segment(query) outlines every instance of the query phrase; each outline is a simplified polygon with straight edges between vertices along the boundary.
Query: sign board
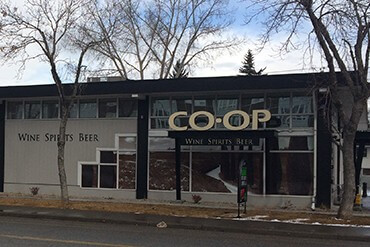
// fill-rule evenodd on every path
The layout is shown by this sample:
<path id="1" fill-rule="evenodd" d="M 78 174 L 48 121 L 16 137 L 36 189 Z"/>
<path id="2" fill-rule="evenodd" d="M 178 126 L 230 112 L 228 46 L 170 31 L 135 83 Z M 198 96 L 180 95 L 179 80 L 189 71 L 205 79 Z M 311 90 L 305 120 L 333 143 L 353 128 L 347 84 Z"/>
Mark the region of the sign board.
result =
<path id="1" fill-rule="evenodd" d="M 188 138 L 184 138 L 180 139 L 180 144 L 183 145 L 206 145 L 221 146 L 225 145 L 229 146 L 231 145 L 244 146 L 248 146 L 259 145 L 259 138 L 240 138 L 234 137 L 216 138 L 208 137 L 210 138 L 205 137 L 201 137 L 197 138 L 193 137 L 186 137 Z"/>
<path id="2" fill-rule="evenodd" d="M 247 201 L 247 192 L 248 188 L 247 181 L 247 166 L 246 161 L 243 161 L 239 169 L 240 169 L 239 176 L 240 176 L 239 181 L 238 192 L 238 203 L 246 203 Z"/>
<path id="3" fill-rule="evenodd" d="M 201 131 L 205 131 L 211 129 L 216 123 L 221 124 L 228 130 L 237 131 L 246 129 L 252 121 L 252 125 L 251 130 L 258 130 L 258 124 L 260 123 L 269 121 L 271 118 L 271 113 L 267 110 L 262 109 L 260 110 L 252 110 L 252 117 L 247 113 L 243 111 L 239 110 L 234 110 L 227 113 L 222 117 L 216 116 L 209 112 L 205 111 L 199 111 L 195 112 L 189 116 L 186 111 L 175 112 L 170 116 L 168 121 L 170 129 L 177 131 L 186 131 L 189 127 L 194 130 Z M 188 124 L 183 126 L 178 126 L 175 121 L 178 117 L 185 118 L 189 117 Z M 234 116 L 239 116 L 242 120 L 239 126 L 235 126 L 230 123 L 230 119 Z M 206 125 L 198 126 L 196 119 L 199 117 L 205 117 L 209 120 Z"/>

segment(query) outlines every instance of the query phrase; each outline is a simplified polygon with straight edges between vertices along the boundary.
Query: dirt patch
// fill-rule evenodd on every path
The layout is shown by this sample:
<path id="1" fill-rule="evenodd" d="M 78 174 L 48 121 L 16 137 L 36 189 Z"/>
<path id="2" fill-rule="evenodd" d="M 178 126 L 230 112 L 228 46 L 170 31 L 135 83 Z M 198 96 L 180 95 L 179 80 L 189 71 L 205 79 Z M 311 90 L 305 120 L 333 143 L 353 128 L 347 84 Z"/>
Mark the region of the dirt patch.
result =
<path id="1" fill-rule="evenodd" d="M 72 201 L 65 208 L 81 210 L 87 210 L 144 214 L 164 215 L 190 217 L 209 218 L 218 218 L 231 219 L 237 216 L 237 209 L 229 209 L 202 207 L 202 205 L 194 205 L 189 204 L 185 205 L 179 204 L 157 204 L 145 203 L 115 202 L 76 201 Z M 313 212 L 285 210 L 248 209 L 247 214 L 241 214 L 242 218 L 247 218 L 251 220 L 268 220 L 291 221 L 306 223 L 337 224 L 366 225 L 370 226 L 370 215 L 355 216 L 350 220 L 340 220 L 336 218 L 334 213 L 324 212 Z M 33 198 L 24 198 L 0 197 L 0 205 L 15 206 L 41 207 L 50 208 L 64 208 L 60 200 L 37 197 Z"/>

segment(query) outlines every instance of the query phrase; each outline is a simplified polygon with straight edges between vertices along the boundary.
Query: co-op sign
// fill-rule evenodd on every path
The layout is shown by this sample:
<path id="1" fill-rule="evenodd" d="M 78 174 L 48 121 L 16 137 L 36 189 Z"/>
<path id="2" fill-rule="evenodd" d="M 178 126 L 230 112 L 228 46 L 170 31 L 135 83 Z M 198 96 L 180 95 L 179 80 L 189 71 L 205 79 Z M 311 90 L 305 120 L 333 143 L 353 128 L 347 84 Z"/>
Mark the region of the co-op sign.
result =
<path id="1" fill-rule="evenodd" d="M 251 121 L 251 118 L 249 114 L 243 111 L 239 110 L 234 110 L 227 113 L 222 117 L 215 117 L 212 113 L 205 111 L 197 111 L 190 115 L 189 119 L 188 126 L 179 126 L 175 124 L 175 118 L 182 116 L 186 116 L 189 114 L 185 111 L 181 111 L 173 113 L 169 118 L 169 127 L 174 130 L 179 131 L 184 131 L 188 129 L 189 125 L 193 130 L 204 131 L 211 129 L 215 123 L 222 123 L 226 129 L 237 131 L 238 130 L 242 130 L 248 127 Z M 252 129 L 254 130 L 258 129 L 258 123 L 266 122 L 271 119 L 271 113 L 267 110 L 262 109 L 260 110 L 252 110 Z M 230 122 L 230 118 L 235 115 L 239 115 L 242 119 L 240 126 L 233 126 Z M 208 123 L 204 126 L 198 126 L 196 122 L 196 118 L 201 116 L 208 118 Z"/>

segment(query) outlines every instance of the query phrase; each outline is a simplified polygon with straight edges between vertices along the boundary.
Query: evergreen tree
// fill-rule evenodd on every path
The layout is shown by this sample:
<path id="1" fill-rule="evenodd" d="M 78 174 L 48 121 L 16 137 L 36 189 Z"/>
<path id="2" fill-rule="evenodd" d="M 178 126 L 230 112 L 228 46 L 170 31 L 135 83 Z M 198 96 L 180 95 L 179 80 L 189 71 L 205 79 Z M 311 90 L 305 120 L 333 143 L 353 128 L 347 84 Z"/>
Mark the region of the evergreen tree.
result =
<path id="1" fill-rule="evenodd" d="M 247 53 L 244 57 L 244 61 L 242 61 L 242 65 L 239 70 L 240 73 L 250 76 L 258 76 L 262 74 L 262 73 L 266 68 L 261 69 L 257 72 L 255 69 L 254 62 L 254 57 L 251 50 L 249 49 Z"/>
<path id="2" fill-rule="evenodd" d="M 171 78 L 184 78 L 188 77 L 189 72 L 185 69 L 183 64 L 181 64 L 180 60 L 177 60 L 176 64 L 174 65 L 173 70 L 171 74 Z"/>

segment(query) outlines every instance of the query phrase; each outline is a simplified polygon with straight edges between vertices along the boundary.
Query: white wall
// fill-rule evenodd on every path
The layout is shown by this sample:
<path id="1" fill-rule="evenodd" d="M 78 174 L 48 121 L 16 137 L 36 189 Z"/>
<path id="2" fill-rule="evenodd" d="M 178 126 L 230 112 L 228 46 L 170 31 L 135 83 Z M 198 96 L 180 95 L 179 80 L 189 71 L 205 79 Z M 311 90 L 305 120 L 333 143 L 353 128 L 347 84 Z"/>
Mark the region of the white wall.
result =
<path id="1" fill-rule="evenodd" d="M 59 120 L 6 120 L 5 125 L 5 174 L 4 178 L 5 192 L 16 192 L 29 193 L 29 187 L 36 186 L 40 187 L 40 193 L 50 194 L 59 193 L 59 181 L 57 169 L 57 146 L 56 139 L 50 140 L 50 134 L 58 134 Z M 77 178 L 78 164 L 79 161 L 96 161 L 96 148 L 115 148 L 115 134 L 124 133 L 136 133 L 136 119 L 130 119 L 126 120 L 120 119 L 70 119 L 67 126 L 67 133 L 71 135 L 66 143 L 65 164 L 68 182 L 68 186 L 76 187 L 78 182 Z M 20 138 L 21 135 L 25 136 L 27 134 L 32 135 L 38 140 L 25 140 Z"/>

